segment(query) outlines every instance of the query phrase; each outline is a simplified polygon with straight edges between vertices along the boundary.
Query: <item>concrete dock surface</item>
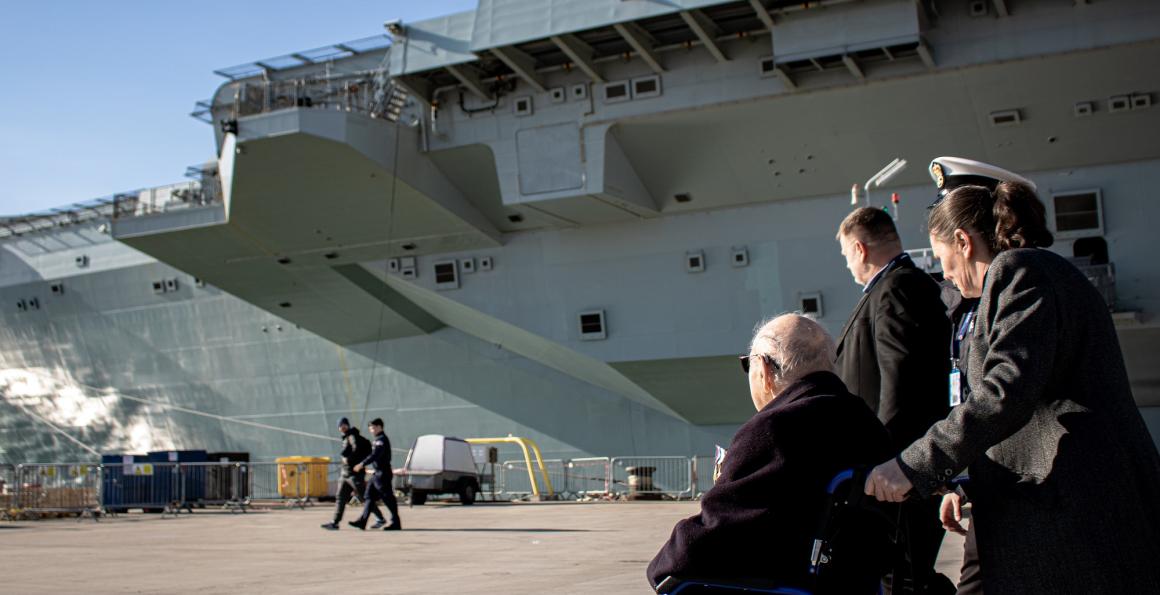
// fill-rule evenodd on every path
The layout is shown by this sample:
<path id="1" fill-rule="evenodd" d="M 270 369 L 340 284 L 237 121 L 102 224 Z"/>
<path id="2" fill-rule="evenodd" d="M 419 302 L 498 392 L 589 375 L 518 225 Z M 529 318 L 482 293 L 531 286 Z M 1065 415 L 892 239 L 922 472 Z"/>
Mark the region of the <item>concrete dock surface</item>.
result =
<path id="1" fill-rule="evenodd" d="M 449 503 L 401 509 L 403 532 L 359 531 L 345 525 L 339 532 L 319 528 L 332 517 L 332 506 L 321 504 L 302 510 L 253 510 L 245 514 L 202 510 L 175 518 L 133 513 L 96 521 L 68 519 L 0 523 L 0 593 L 190 593 L 209 594 L 270 592 L 289 593 L 494 594 L 595 593 L 607 595 L 651 593 L 644 577 L 645 568 L 678 520 L 698 512 L 698 502 L 608 502 L 604 503 L 482 503 L 469 507 Z M 957 581 L 962 539 L 949 536 L 940 555 L 940 569 Z"/>

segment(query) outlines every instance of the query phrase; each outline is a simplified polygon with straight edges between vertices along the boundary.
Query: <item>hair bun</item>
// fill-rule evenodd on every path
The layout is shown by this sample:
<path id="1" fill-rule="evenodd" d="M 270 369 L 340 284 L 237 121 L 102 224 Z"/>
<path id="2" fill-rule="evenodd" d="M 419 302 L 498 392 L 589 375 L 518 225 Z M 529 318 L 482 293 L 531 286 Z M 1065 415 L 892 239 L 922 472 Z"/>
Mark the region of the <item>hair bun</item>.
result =
<path id="1" fill-rule="evenodd" d="M 995 222 L 995 241 L 1000 251 L 1013 248 L 1050 247 L 1053 242 L 1053 235 L 1046 226 L 1045 209 L 1034 190 L 1025 184 L 1017 182 L 1002 182 L 997 185 L 993 195 L 995 199 L 993 214 Z"/>

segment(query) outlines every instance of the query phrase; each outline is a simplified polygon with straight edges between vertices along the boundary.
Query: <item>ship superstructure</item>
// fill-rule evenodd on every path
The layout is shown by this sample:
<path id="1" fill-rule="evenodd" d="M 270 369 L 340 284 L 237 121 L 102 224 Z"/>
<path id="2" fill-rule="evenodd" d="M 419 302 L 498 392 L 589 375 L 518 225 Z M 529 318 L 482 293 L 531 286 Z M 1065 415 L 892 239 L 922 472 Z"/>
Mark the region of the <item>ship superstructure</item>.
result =
<path id="1" fill-rule="evenodd" d="M 328 453 L 334 418 L 382 416 L 397 444 L 426 433 L 530 436 L 551 456 L 708 453 L 753 412 L 735 358 L 762 317 L 805 308 L 836 333 L 860 295 L 838 255 L 835 227 L 850 207 L 849 187 L 897 157 L 920 165 L 939 155 L 959 155 L 1001 164 L 1036 181 L 1059 239 L 1054 249 L 1091 268 L 1114 311 L 1136 398 L 1150 423 L 1160 425 L 1159 276 L 1149 252 L 1149 222 L 1160 215 L 1150 191 L 1159 184 L 1160 5 L 1144 0 L 1069 3 L 1061 0 L 925 1 L 481 0 L 476 10 L 421 22 L 387 24 L 389 34 L 221 70 L 227 80 L 197 112 L 213 125 L 218 160 L 193 170 L 189 184 L 134 193 L 60 213 L 0 224 L 3 333 L 0 337 L 0 455 L 15 460 L 55 459 L 92 450 L 179 446 L 252 451 L 259 455 Z M 935 194 L 923 167 L 909 167 L 859 200 L 880 206 L 899 196 L 898 222 L 908 248 L 926 247 L 925 208 Z"/>

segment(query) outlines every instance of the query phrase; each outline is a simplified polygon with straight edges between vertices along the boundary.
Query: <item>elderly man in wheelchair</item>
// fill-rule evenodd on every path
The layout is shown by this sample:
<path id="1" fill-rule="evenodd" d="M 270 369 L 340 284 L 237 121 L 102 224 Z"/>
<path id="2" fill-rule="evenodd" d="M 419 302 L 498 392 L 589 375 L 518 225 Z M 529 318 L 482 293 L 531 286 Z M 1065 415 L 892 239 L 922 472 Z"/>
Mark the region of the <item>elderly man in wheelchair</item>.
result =
<path id="1" fill-rule="evenodd" d="M 834 341 L 818 323 L 801 315 L 785 314 L 760 325 L 741 364 L 748 375 L 752 400 L 757 412 L 734 436 L 714 487 L 703 496 L 700 513 L 677 523 L 668 541 L 648 566 L 647 577 L 656 592 L 688 595 L 711 592 L 812 593 L 878 593 L 879 580 L 894 560 L 893 529 L 890 524 L 896 513 L 875 502 L 862 500 L 862 485 L 851 468 L 867 468 L 893 455 L 887 431 L 861 399 L 851 395 L 833 371 Z"/>

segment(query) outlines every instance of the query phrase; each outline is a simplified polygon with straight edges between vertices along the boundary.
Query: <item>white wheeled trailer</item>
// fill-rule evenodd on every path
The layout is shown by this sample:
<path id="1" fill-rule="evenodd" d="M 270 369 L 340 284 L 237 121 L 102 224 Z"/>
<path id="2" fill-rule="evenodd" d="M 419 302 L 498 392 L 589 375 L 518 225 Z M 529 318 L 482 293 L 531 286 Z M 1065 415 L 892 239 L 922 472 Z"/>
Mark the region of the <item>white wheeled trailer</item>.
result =
<path id="1" fill-rule="evenodd" d="M 469 443 L 463 439 L 432 434 L 420 436 L 414 441 L 402 470 L 403 480 L 403 490 L 409 494 L 411 505 L 424 505 L 429 494 L 457 494 L 461 503 L 465 505 L 473 505 L 480 490 L 480 475 Z"/>

